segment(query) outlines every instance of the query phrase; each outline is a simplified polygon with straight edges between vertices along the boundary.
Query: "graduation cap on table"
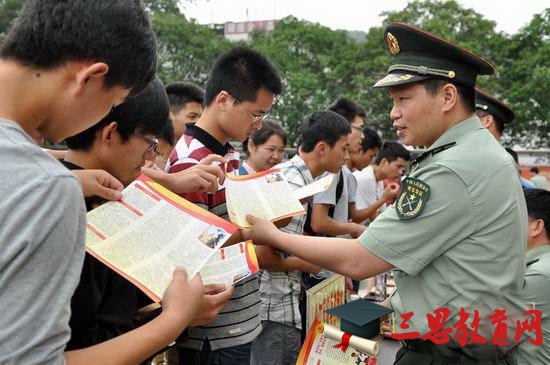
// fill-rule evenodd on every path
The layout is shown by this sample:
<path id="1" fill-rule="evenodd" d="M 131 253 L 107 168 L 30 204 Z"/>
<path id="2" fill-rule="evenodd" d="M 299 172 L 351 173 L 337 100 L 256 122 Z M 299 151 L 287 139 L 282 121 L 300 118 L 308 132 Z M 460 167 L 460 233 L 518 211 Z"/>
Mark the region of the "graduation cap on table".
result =
<path id="1" fill-rule="evenodd" d="M 380 333 L 380 318 L 392 312 L 392 309 L 379 305 L 363 299 L 358 299 L 331 309 L 326 310 L 325 312 L 341 318 L 340 329 L 344 332 L 367 339 L 371 339 Z"/>

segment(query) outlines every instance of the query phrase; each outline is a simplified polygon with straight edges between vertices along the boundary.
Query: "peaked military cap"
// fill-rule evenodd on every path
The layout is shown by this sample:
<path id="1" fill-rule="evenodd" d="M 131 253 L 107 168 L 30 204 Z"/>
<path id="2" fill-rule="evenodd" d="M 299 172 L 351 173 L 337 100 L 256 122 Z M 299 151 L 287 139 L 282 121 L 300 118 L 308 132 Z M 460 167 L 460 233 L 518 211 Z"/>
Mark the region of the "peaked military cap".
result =
<path id="1" fill-rule="evenodd" d="M 499 119 L 505 124 L 511 123 L 515 119 L 515 114 L 512 109 L 500 100 L 477 88 L 476 87 L 475 98 L 476 109 L 485 111 L 495 116 Z"/>
<path id="2" fill-rule="evenodd" d="M 370 339 L 379 334 L 380 330 L 380 318 L 392 312 L 392 309 L 379 305 L 363 299 L 358 299 L 325 311 L 325 312 L 341 318 L 340 329 L 343 331 L 359 337 Z"/>
<path id="3" fill-rule="evenodd" d="M 475 86 L 477 75 L 485 75 L 494 73 L 494 67 L 482 58 L 462 48 L 436 36 L 419 29 L 400 23 L 390 23 L 385 30 L 385 39 L 392 56 L 392 63 L 388 70 L 388 75 L 376 83 L 373 87 L 385 87 L 421 81 L 430 78 L 437 77 L 471 86 Z"/>

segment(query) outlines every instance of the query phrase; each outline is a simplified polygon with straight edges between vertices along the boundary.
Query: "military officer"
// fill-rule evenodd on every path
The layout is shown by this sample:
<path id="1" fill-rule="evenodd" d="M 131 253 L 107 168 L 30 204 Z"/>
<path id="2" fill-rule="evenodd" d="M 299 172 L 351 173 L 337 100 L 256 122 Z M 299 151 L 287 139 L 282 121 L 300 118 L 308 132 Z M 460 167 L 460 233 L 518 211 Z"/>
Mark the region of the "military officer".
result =
<path id="1" fill-rule="evenodd" d="M 527 266 L 524 287 L 521 293 L 523 300 L 533 308 L 540 310 L 542 315 L 541 320 L 540 346 L 530 346 L 526 343 L 521 346 L 518 356 L 518 364 L 535 365 L 543 365 L 550 364 L 550 344 L 548 340 L 550 336 L 550 293 L 548 289 L 550 282 L 550 191 L 534 188 L 524 190 L 528 213 L 527 250 Z M 536 337 L 532 340 L 537 341 Z"/>
<path id="2" fill-rule="evenodd" d="M 401 141 L 406 145 L 425 146 L 427 150 L 415 160 L 412 172 L 402 183 L 402 190 L 393 207 L 385 210 L 357 240 L 348 239 L 296 236 L 279 231 L 269 222 L 250 216 L 253 227 L 243 232 L 257 244 L 267 244 L 333 271 L 360 280 L 393 269 L 397 288 L 390 300 L 399 324 L 397 337 L 405 338 L 409 332 L 417 339 L 406 339 L 396 358 L 396 364 L 496 364 L 506 362 L 507 350 L 515 345 L 510 339 L 515 334 L 500 327 L 495 336 L 491 336 L 491 321 L 488 317 L 496 309 L 506 309 L 508 318 L 516 316 L 521 309 L 515 302 L 524 277 L 527 212 L 514 161 L 482 125 L 474 110 L 475 86 L 477 75 L 490 74 L 495 70 L 488 62 L 466 50 L 424 31 L 399 23 L 392 23 L 385 28 L 385 39 L 393 58 L 387 75 L 373 86 L 387 89 L 393 102 L 390 117 Z M 466 344 L 460 333 L 460 323 L 475 323 L 476 310 L 480 318 L 476 331 L 486 342 L 470 333 L 474 343 Z M 437 321 L 444 328 L 439 335 L 431 336 Z M 442 337 L 445 344 L 435 344 L 432 340 Z"/>
<path id="3" fill-rule="evenodd" d="M 510 124 L 515 118 L 515 113 L 511 108 L 502 101 L 482 90 L 476 87 L 475 102 L 475 110 L 476 114 L 480 119 L 484 127 L 488 129 L 491 134 L 499 141 L 500 141 L 506 125 Z"/>

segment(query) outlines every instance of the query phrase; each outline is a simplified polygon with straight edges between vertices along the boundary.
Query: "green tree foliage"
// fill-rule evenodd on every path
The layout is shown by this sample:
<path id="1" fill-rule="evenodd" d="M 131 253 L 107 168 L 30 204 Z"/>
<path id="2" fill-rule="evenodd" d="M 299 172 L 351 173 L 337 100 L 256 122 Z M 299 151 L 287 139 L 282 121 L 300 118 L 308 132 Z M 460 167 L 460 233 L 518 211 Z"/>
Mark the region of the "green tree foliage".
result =
<path id="1" fill-rule="evenodd" d="M 11 25 L 16 16 L 18 12 L 22 7 L 24 0 L 0 0 L 0 41 L 2 41 L 7 31 Z"/>
<path id="2" fill-rule="evenodd" d="M 204 84 L 209 71 L 215 59 L 223 52 L 231 47 L 231 43 L 222 36 L 204 26 L 195 23 L 186 19 L 182 14 L 153 13 L 152 19 L 153 25 L 159 44 L 158 52 L 159 56 L 159 76 L 164 82 L 181 81 L 192 81 L 200 85 Z"/>
<path id="3" fill-rule="evenodd" d="M 502 55 L 503 65 L 503 72 L 499 80 L 499 89 L 516 112 L 516 121 L 510 126 L 512 127 L 507 139 L 511 143 L 520 145 L 524 147 L 550 147 L 550 101 L 548 97 L 550 90 L 550 7 L 542 13 L 535 15 L 529 24 L 512 37 Z"/>
<path id="4" fill-rule="evenodd" d="M 181 15 L 180 10 L 178 6 L 179 0 L 143 0 L 144 4 L 150 12 L 154 14 L 161 13 L 168 14 Z"/>
<path id="5" fill-rule="evenodd" d="M 298 20 L 292 16 L 280 21 L 274 31 L 270 32 L 258 31 L 252 33 L 251 42 L 253 46 L 271 59 L 279 69 L 284 80 L 285 88 L 284 93 L 278 101 L 272 114 L 286 126 L 289 132 L 290 142 L 295 141 L 299 132 L 299 127 L 304 116 L 314 111 L 327 106 L 331 100 L 341 95 L 347 95 L 351 93 L 353 78 L 347 78 L 348 72 L 345 68 L 346 63 L 355 59 L 355 43 L 342 31 L 333 31 L 321 25 Z"/>

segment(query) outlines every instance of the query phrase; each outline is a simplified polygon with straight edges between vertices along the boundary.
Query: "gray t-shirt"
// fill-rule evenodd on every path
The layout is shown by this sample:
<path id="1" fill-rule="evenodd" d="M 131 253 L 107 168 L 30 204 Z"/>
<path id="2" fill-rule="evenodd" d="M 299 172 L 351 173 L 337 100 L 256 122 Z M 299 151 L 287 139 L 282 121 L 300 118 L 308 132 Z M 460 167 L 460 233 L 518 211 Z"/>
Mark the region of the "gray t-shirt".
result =
<path id="1" fill-rule="evenodd" d="M 0 189 L 0 307 L 2 312 L 0 316 L 0 364 L 64 364 L 63 352 L 70 335 L 68 323 L 70 315 L 70 300 L 78 282 L 84 255 L 84 244 L 85 210 L 82 192 L 77 178 L 29 138 L 17 123 L 0 119 L 0 174 L 1 178 Z"/>

